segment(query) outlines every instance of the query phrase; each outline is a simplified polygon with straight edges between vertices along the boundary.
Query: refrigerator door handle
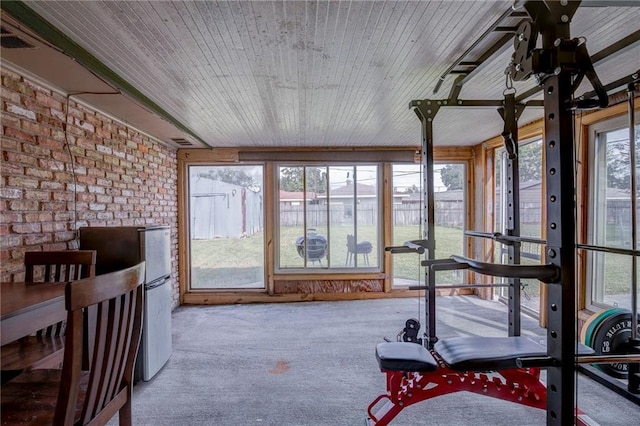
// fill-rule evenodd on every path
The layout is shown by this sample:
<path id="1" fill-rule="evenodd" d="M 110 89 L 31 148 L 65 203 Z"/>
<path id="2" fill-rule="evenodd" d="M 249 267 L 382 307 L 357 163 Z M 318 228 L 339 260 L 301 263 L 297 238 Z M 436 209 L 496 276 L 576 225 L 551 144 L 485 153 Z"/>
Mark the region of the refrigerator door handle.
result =
<path id="1" fill-rule="evenodd" d="M 155 280 L 151 282 L 145 284 L 145 289 L 148 290 L 153 289 L 162 285 L 168 281 L 169 281 L 170 277 L 169 275 L 162 277 Z"/>

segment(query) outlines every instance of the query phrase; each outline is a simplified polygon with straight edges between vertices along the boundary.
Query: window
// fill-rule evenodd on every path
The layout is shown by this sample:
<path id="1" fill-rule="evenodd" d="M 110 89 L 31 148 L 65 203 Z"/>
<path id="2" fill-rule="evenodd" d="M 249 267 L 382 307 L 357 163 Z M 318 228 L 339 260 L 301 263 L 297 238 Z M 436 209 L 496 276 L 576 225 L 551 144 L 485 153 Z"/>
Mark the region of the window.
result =
<path id="1" fill-rule="evenodd" d="M 466 167 L 463 163 L 434 164 L 434 208 L 435 222 L 436 258 L 447 258 L 452 255 L 464 255 L 464 235 L 466 212 Z M 392 173 L 393 199 L 393 245 L 402 245 L 405 241 L 423 239 L 423 197 L 422 164 L 394 164 Z M 407 253 L 393 255 L 393 287 L 410 286 L 424 280 L 425 272 L 420 263 L 423 257 Z M 463 270 L 442 271 L 436 274 L 436 284 L 463 284 L 465 274 Z"/>
<path id="2" fill-rule="evenodd" d="M 379 178 L 381 168 L 376 165 L 281 165 L 277 167 L 278 189 L 277 205 L 278 210 L 277 245 L 278 266 L 280 271 L 299 270 L 324 272 L 328 269 L 380 269 L 379 260 L 379 224 L 381 213 Z"/>
<path id="3" fill-rule="evenodd" d="M 543 200 L 542 181 L 544 172 L 543 163 L 542 140 L 537 139 L 521 143 L 518 148 L 519 196 L 519 212 L 520 236 L 540 239 L 542 230 L 543 206 Z M 494 231 L 506 234 L 507 222 L 507 192 L 506 187 L 507 153 L 504 148 L 498 148 L 495 155 L 495 198 L 496 202 Z M 540 281 L 531 279 L 522 279 L 521 306 L 528 309 L 533 313 L 539 313 L 540 307 Z M 543 245 L 530 242 L 521 242 L 521 264 L 540 264 L 542 260 Z M 508 263 L 508 254 L 506 245 L 495 243 L 494 257 L 500 263 Z M 505 287 L 500 287 L 495 290 L 499 298 L 506 298 L 509 290 Z"/>
<path id="4" fill-rule="evenodd" d="M 626 116 L 594 125 L 590 127 L 590 142 L 589 146 L 592 150 L 590 155 L 589 212 L 588 244 L 606 248 L 631 249 L 633 244 L 631 238 L 633 230 L 631 224 L 631 212 L 632 202 L 629 131 Z M 588 301 L 590 305 L 599 307 L 608 306 L 617 306 L 630 309 L 631 302 L 632 256 L 588 250 L 587 255 L 587 265 Z M 640 126 L 636 126 L 636 158 L 640 158 Z"/>
<path id="5" fill-rule="evenodd" d="M 190 280 L 190 288 L 194 290 L 211 289 L 264 288 L 264 273 L 263 174 L 263 167 L 259 165 L 219 166 L 213 165 L 193 165 L 188 168 L 189 184 Z"/>

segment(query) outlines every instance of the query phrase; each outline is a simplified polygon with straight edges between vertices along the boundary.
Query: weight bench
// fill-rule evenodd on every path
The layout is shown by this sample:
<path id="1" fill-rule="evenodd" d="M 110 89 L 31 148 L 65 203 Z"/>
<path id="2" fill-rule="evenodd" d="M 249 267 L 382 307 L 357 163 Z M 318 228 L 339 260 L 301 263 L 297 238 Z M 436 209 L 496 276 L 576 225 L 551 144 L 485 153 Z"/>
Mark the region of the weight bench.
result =
<path id="1" fill-rule="evenodd" d="M 546 337 L 476 337 L 444 338 L 435 343 L 433 351 L 429 351 L 421 345 L 408 342 L 387 342 L 376 345 L 376 355 L 381 371 L 387 375 L 387 393 L 380 395 L 368 406 L 367 426 L 385 426 L 406 407 L 425 400 L 447 394 L 464 391 L 471 392 L 546 410 L 546 387 L 540 379 L 541 368 L 518 368 L 518 358 L 547 357 Z M 576 409 L 576 425 L 597 425 L 593 421 Z M 595 352 L 589 347 L 579 344 L 578 355 L 589 355 Z"/>

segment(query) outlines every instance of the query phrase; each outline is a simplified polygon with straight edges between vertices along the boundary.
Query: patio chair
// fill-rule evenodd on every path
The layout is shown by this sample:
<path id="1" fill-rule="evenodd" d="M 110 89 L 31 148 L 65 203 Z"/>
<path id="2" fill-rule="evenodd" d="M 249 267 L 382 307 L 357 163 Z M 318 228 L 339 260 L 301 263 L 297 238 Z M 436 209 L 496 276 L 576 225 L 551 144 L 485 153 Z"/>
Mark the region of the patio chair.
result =
<path id="1" fill-rule="evenodd" d="M 357 244 L 355 237 L 351 234 L 347 234 L 347 255 L 346 262 L 347 266 L 351 265 L 354 261 L 355 256 L 359 254 L 363 255 L 364 264 L 369 266 L 369 260 L 368 256 L 372 251 L 373 248 L 371 243 L 368 241 L 363 241 Z"/>
<path id="2" fill-rule="evenodd" d="M 144 262 L 128 269 L 71 282 L 66 284 L 65 301 L 67 312 L 67 331 L 63 367 L 55 370 L 44 369 L 25 372 L 2 386 L 0 414 L 2 425 L 44 424 L 67 425 L 106 425 L 115 414 L 119 412 L 119 426 L 127 426 L 132 424 L 132 394 L 134 363 L 141 335 L 143 300 Z M 89 371 L 83 370 L 85 326 L 90 329 L 88 334 L 93 336 L 87 350 L 91 361 Z M 85 310 L 90 320 L 85 322 Z"/>

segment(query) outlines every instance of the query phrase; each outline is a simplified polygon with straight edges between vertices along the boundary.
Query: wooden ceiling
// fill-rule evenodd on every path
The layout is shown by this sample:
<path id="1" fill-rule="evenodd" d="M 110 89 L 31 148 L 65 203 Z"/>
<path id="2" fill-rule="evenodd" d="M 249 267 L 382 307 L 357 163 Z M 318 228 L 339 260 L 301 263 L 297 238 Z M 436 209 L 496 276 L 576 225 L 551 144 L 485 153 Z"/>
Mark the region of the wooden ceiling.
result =
<path id="1" fill-rule="evenodd" d="M 513 52 L 512 31 L 522 18 L 508 1 L 49 1 L 30 1 L 11 6 L 3 1 L 3 29 L 30 42 L 35 48 L 2 48 L 2 59 L 47 81 L 66 93 L 93 92 L 118 92 L 122 95 L 76 94 L 78 98 L 178 147 L 171 139 L 184 139 L 193 146 L 230 147 L 379 147 L 420 145 L 420 124 L 408 103 L 415 99 L 447 99 L 453 83 L 458 75 L 469 75 L 458 98 L 501 100 L 505 85 L 505 73 Z M 640 69 L 640 4 L 636 2 L 608 2 L 615 7 L 596 7 L 605 2 L 584 1 L 573 20 L 572 35 L 586 38 L 588 51 L 593 55 L 626 38 L 631 40 L 625 48 L 596 62 L 596 70 L 604 84 L 628 76 Z M 495 109 L 443 108 L 434 121 L 435 146 L 462 146 L 475 144 L 501 133 L 503 124 Z M 542 116 L 541 108 L 527 107 L 519 122 L 525 124 Z M 514 84 L 519 95 L 535 88 L 534 80 Z M 584 82 L 578 94 L 592 89 Z M 528 99 L 542 99 L 535 93 Z"/>

